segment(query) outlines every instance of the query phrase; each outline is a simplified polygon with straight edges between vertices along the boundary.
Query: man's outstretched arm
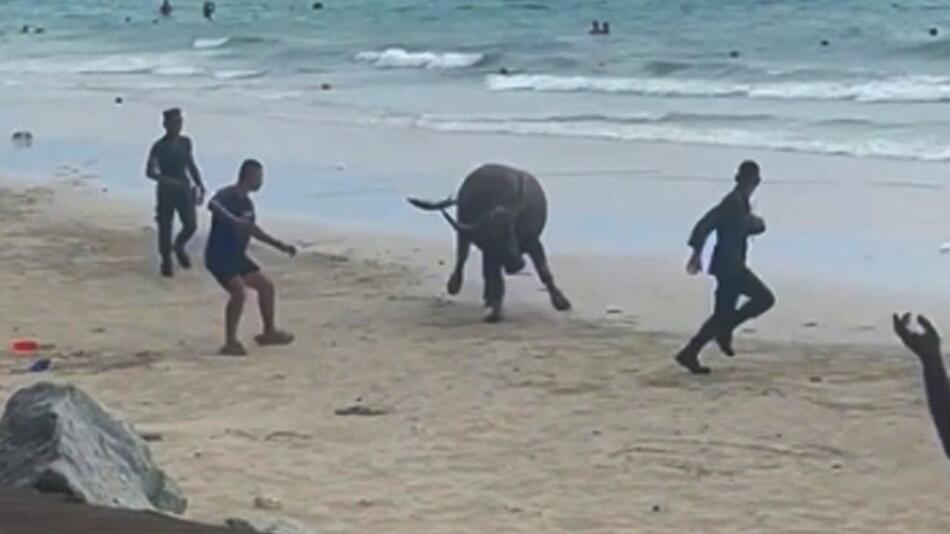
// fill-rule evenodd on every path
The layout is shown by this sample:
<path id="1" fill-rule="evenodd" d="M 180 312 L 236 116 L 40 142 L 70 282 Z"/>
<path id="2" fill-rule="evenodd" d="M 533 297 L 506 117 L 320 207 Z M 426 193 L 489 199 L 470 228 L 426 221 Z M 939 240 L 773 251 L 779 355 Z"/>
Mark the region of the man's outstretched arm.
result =
<path id="1" fill-rule="evenodd" d="M 907 313 L 901 316 L 895 314 L 893 318 L 894 328 L 897 335 L 909 349 L 917 355 L 921 362 L 924 382 L 930 413 L 942 443 L 945 454 L 950 460 L 950 384 L 941 353 L 939 334 L 927 318 L 919 315 L 917 321 L 924 333 L 911 332 L 910 325 L 911 314 Z"/>
<path id="2" fill-rule="evenodd" d="M 211 211 L 237 227 L 241 231 L 249 233 L 251 237 L 291 256 L 296 256 L 296 247 L 285 243 L 271 236 L 254 223 L 239 217 L 233 214 L 223 205 L 216 199 L 212 199 L 208 206 Z"/>

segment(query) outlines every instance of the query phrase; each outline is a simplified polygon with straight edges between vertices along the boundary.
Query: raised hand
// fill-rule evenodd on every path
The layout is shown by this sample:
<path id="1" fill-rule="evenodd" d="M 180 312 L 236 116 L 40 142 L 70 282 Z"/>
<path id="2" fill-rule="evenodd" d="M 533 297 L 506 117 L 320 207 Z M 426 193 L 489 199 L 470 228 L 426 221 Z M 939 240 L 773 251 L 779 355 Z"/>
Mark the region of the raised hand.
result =
<path id="1" fill-rule="evenodd" d="M 902 315 L 894 314 L 893 319 L 894 330 L 905 346 L 923 360 L 941 359 L 940 336 L 930 321 L 922 315 L 918 315 L 917 322 L 923 331 L 919 333 L 912 331 L 910 323 L 911 316 L 909 312 Z"/>

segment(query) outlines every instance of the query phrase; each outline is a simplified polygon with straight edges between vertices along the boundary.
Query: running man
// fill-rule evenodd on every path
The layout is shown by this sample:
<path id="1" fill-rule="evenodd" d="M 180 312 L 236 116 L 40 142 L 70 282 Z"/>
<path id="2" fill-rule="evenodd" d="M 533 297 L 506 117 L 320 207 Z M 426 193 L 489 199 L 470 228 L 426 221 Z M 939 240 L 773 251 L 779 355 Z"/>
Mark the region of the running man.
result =
<path id="1" fill-rule="evenodd" d="M 222 189 L 215 194 L 209 204 L 212 215 L 212 223 L 205 253 L 205 263 L 207 268 L 229 295 L 225 316 L 225 344 L 220 350 L 220 355 L 241 356 L 248 354 L 237 337 L 238 325 L 242 316 L 247 286 L 257 291 L 264 332 L 254 338 L 259 345 L 285 345 L 293 342 L 294 336 L 275 327 L 275 289 L 273 283 L 247 255 L 248 244 L 252 237 L 292 257 L 296 255 L 296 248 L 271 237 L 257 225 L 254 206 L 249 196 L 261 189 L 263 182 L 263 165 L 258 161 L 249 158 L 243 162 L 240 168 L 237 183 Z"/>
<path id="2" fill-rule="evenodd" d="M 166 277 L 173 277 L 173 267 L 171 259 L 173 219 L 176 211 L 182 226 L 174 241 L 174 251 L 181 267 L 187 269 L 191 267 L 191 262 L 186 250 L 187 243 L 194 235 L 197 229 L 196 216 L 196 206 L 203 203 L 205 190 L 200 173 L 194 160 L 192 142 L 188 137 L 181 135 L 183 120 L 181 112 L 177 107 L 163 111 L 163 124 L 166 132 L 164 136 L 153 144 L 148 157 L 145 174 L 149 178 L 157 182 L 156 220 L 158 227 L 158 242 L 161 261 L 161 274 Z"/>
<path id="3" fill-rule="evenodd" d="M 919 358 L 922 368 L 925 389 L 931 416 L 941 441 L 945 455 L 950 459 L 950 385 L 941 352 L 940 337 L 937 331 L 926 317 L 918 316 L 917 321 L 924 333 L 918 333 L 911 331 L 910 323 L 911 315 L 906 313 L 901 316 L 893 315 L 894 331 L 905 345 L 910 350 Z"/>
<path id="4" fill-rule="evenodd" d="M 714 231 L 718 236 L 709 271 L 717 280 L 714 313 L 675 358 L 678 363 L 694 374 L 708 374 L 711 370 L 699 363 L 699 354 L 708 342 L 715 339 L 724 355 L 733 356 L 732 339 L 734 330 L 743 323 L 761 315 L 771 308 L 775 302 L 774 294 L 747 266 L 748 237 L 765 233 L 765 222 L 751 212 L 750 199 L 761 181 L 758 165 L 754 161 L 748 160 L 741 163 L 735 178 L 736 184 L 733 190 L 697 223 L 688 242 L 693 251 L 687 265 L 687 272 L 693 276 L 703 271 L 702 252 L 708 236 Z M 743 294 L 749 299 L 737 309 L 738 300 Z"/>

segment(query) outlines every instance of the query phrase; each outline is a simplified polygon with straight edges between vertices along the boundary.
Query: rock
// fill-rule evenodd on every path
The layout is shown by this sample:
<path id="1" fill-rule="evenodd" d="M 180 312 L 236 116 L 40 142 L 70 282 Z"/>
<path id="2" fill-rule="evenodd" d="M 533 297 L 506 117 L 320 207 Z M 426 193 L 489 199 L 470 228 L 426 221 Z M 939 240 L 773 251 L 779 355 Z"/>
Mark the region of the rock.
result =
<path id="1" fill-rule="evenodd" d="M 653 504 L 652 510 L 654 513 L 662 511 L 661 510 L 661 506 L 657 504 L 655 504 L 654 506 Z"/>
<path id="2" fill-rule="evenodd" d="M 830 44 L 831 43 L 827 40 L 821 40 L 820 42 L 820 46 L 824 47 L 828 47 Z"/>
<path id="3" fill-rule="evenodd" d="M 42 492 L 67 494 L 85 503 L 119 508 L 157 510 L 178 513 L 184 512 L 187 503 L 178 486 L 153 462 L 147 445 L 128 424 L 113 417 L 88 395 L 74 386 L 43 382 L 16 392 L 9 400 L 0 423 L 0 486 L 19 488 L 34 488 Z"/>
<path id="4" fill-rule="evenodd" d="M 316 2 L 312 4 L 312 9 L 315 10 L 320 10 L 324 8 L 324 6 L 322 2 Z"/>
<path id="5" fill-rule="evenodd" d="M 735 50 L 731 51 L 730 50 L 729 57 L 732 58 L 739 58 L 740 56 L 740 52 Z"/>
<path id="6" fill-rule="evenodd" d="M 332 85 L 329 83 L 322 83 L 320 87 L 322 91 L 327 91 L 332 89 Z"/>
<path id="7" fill-rule="evenodd" d="M 819 323 L 816 321 L 810 321 L 803 323 L 802 327 L 807 328 L 815 328 L 819 326 Z"/>
<path id="8" fill-rule="evenodd" d="M 938 30 L 936 27 L 932 27 L 929 31 L 929 35 L 935 37 L 939 34 Z"/>
<path id="9" fill-rule="evenodd" d="M 114 103 L 118 105 L 124 104 L 123 103 L 124 101 L 122 97 L 121 96 L 117 96 L 116 98 L 115 96 Z"/>
<path id="10" fill-rule="evenodd" d="M 225 525 L 237 533 L 254 534 L 316 534 L 316 532 L 306 527 L 299 523 L 285 519 L 267 520 L 248 520 L 237 518 L 230 518 L 225 521 Z"/>
<path id="11" fill-rule="evenodd" d="M 608 305 L 605 310 L 606 315 L 619 315 L 623 313 L 623 309 L 621 307 L 614 305 Z"/>
<path id="12" fill-rule="evenodd" d="M 808 380 L 812 383 L 822 383 L 824 379 L 820 376 L 811 376 Z"/>

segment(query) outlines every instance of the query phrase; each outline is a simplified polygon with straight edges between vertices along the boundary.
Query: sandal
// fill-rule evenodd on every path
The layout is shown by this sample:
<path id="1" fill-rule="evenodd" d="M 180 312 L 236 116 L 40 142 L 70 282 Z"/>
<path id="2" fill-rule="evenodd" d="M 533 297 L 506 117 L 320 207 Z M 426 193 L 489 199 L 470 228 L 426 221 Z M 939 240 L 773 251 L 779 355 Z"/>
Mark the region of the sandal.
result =
<path id="1" fill-rule="evenodd" d="M 269 346 L 286 345 L 290 344 L 294 341 L 294 337 L 292 334 L 279 330 L 275 330 L 275 331 L 259 335 L 255 337 L 255 341 L 262 346 Z"/>

